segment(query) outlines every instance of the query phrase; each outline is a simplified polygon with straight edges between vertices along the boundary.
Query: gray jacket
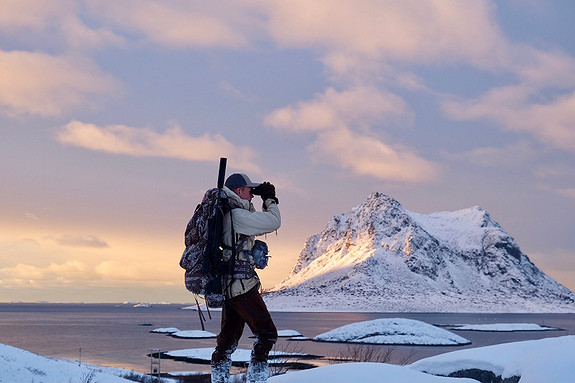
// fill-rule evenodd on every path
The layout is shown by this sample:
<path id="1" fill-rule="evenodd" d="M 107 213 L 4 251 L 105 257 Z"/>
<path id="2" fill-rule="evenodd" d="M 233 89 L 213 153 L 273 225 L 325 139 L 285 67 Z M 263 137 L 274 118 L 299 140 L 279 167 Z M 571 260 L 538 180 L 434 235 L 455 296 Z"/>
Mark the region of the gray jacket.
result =
<path id="1" fill-rule="evenodd" d="M 231 226 L 230 215 L 233 220 L 233 226 L 237 242 L 240 238 L 240 234 L 247 237 L 243 250 L 251 251 L 255 241 L 255 237 L 261 235 L 273 232 L 279 228 L 281 224 L 281 217 L 279 209 L 276 203 L 271 199 L 267 199 L 261 212 L 256 211 L 253 205 L 250 201 L 242 199 L 235 193 L 227 187 L 223 189 L 230 199 L 232 204 L 239 206 L 224 216 L 223 235 L 223 241 L 225 245 L 231 246 Z M 247 279 L 233 279 L 230 277 L 224 278 L 223 292 L 227 299 L 245 293 L 260 283 L 259 278 L 254 270 L 254 276 Z M 253 270 L 253 259 L 243 251 L 237 253 L 238 259 L 250 262 Z M 231 249 L 224 249 L 224 260 L 230 260 L 232 253 Z"/>

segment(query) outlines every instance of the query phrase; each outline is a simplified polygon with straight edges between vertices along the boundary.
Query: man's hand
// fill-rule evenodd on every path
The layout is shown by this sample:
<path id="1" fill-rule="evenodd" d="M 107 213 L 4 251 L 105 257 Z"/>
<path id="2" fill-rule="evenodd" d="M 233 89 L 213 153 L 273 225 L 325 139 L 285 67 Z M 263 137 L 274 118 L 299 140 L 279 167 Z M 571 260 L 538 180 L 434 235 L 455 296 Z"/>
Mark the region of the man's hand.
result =
<path id="1" fill-rule="evenodd" d="M 279 200 L 276 196 L 275 186 L 269 182 L 263 182 L 255 188 L 257 193 L 259 194 L 264 202 L 268 199 L 272 199 L 277 203 L 275 204 L 279 204 Z"/>

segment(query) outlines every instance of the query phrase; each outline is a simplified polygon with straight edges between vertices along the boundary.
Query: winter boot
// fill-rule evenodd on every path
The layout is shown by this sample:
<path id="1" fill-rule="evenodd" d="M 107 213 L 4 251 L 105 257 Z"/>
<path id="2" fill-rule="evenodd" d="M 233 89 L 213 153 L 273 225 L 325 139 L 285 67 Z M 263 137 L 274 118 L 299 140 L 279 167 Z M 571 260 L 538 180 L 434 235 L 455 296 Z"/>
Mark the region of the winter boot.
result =
<path id="1" fill-rule="evenodd" d="M 248 366 L 247 375 L 247 379 L 246 383 L 266 383 L 269 376 L 269 371 L 268 362 L 261 362 L 252 360 Z"/>
<path id="2" fill-rule="evenodd" d="M 211 362 L 211 383 L 229 383 L 230 375 L 230 370 L 232 363 L 231 359 L 227 360 L 216 362 Z"/>
<path id="3" fill-rule="evenodd" d="M 230 379 L 230 371 L 232 364 L 232 359 L 231 357 L 234 351 L 236 350 L 237 344 L 233 344 L 228 348 L 217 346 L 212 356 L 211 363 L 211 383 L 229 383 Z"/>

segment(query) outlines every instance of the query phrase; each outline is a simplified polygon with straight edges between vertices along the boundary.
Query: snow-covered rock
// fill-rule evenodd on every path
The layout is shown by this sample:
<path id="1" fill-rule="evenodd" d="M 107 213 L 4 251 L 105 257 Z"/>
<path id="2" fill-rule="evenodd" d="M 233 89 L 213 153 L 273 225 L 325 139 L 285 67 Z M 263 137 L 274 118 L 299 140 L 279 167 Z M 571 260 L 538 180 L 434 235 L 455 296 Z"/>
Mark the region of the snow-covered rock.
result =
<path id="1" fill-rule="evenodd" d="M 409 212 L 396 200 L 382 193 L 372 193 L 365 202 L 347 213 L 334 216 L 323 231 L 308 238 L 296 264 L 286 279 L 271 290 L 265 297 L 266 303 L 271 310 L 402 312 L 408 311 L 431 312 L 575 312 L 575 294 L 539 270 L 520 249 L 514 239 L 485 211 L 478 206 L 453 212 L 440 212 L 427 215 Z"/>
<path id="2" fill-rule="evenodd" d="M 521 377 L 519 383 L 559 383 L 575 381 L 575 336 L 560 337 L 509 343 L 483 347 L 466 349 L 438 355 L 420 360 L 410 365 L 410 368 L 431 374 L 447 376 L 458 371 L 473 370 L 479 370 L 492 372 L 497 377 L 504 379 L 514 377 Z"/>
<path id="3" fill-rule="evenodd" d="M 301 337 L 301 333 L 296 330 L 289 329 L 285 329 L 283 330 L 278 330 L 278 337 Z"/>
<path id="4" fill-rule="evenodd" d="M 551 327 L 542 326 L 538 324 L 530 323 L 496 323 L 492 324 L 474 324 L 452 325 L 446 327 L 453 330 L 466 331 L 474 331 L 497 332 L 504 332 L 527 331 L 558 331 L 559 329 Z"/>
<path id="5" fill-rule="evenodd" d="M 374 344 L 405 345 L 460 345 L 472 343 L 470 341 L 448 331 L 420 321 L 400 318 L 393 318 L 389 319 L 381 319 L 352 323 L 318 335 L 312 339 L 315 341 L 334 342 L 344 342 Z"/>
<path id="6" fill-rule="evenodd" d="M 171 332 L 171 336 L 176 338 L 193 339 L 215 338 L 218 335 L 207 331 L 197 330 L 185 330 L 183 331 L 179 331 L 172 333 Z"/>
<path id="7" fill-rule="evenodd" d="M 177 328 L 173 327 L 168 327 L 166 328 L 157 328 L 153 330 L 149 331 L 152 333 L 156 333 L 169 334 L 175 333 L 181 331 Z"/>
<path id="8" fill-rule="evenodd" d="M 163 353 L 164 357 L 180 360 L 185 360 L 191 362 L 202 362 L 209 363 L 214 349 L 212 346 L 207 348 L 195 348 L 174 350 Z M 270 364 L 274 364 L 274 360 L 283 358 L 296 357 L 298 358 L 309 357 L 310 355 L 302 353 L 294 353 L 272 350 L 269 355 Z M 233 363 L 240 363 L 247 364 L 251 359 L 251 350 L 247 349 L 236 349 L 231 358 Z"/>

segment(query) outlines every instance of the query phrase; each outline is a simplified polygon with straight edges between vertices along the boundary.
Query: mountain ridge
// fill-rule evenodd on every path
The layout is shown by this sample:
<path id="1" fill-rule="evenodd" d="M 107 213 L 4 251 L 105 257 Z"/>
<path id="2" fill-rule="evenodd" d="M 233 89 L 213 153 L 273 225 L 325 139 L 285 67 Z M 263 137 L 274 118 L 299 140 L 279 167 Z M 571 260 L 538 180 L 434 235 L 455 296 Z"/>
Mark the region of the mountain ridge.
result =
<path id="1" fill-rule="evenodd" d="M 426 215 L 407 211 L 398 201 L 385 194 L 377 192 L 369 195 L 365 201 L 345 214 L 338 214 L 331 218 L 322 232 L 309 237 L 295 265 L 287 277 L 266 294 L 266 304 L 273 310 L 352 311 L 507 312 L 575 312 L 575 294 L 539 270 L 520 249 L 514 239 L 484 210 L 478 206 L 451 212 L 439 212 Z"/>

